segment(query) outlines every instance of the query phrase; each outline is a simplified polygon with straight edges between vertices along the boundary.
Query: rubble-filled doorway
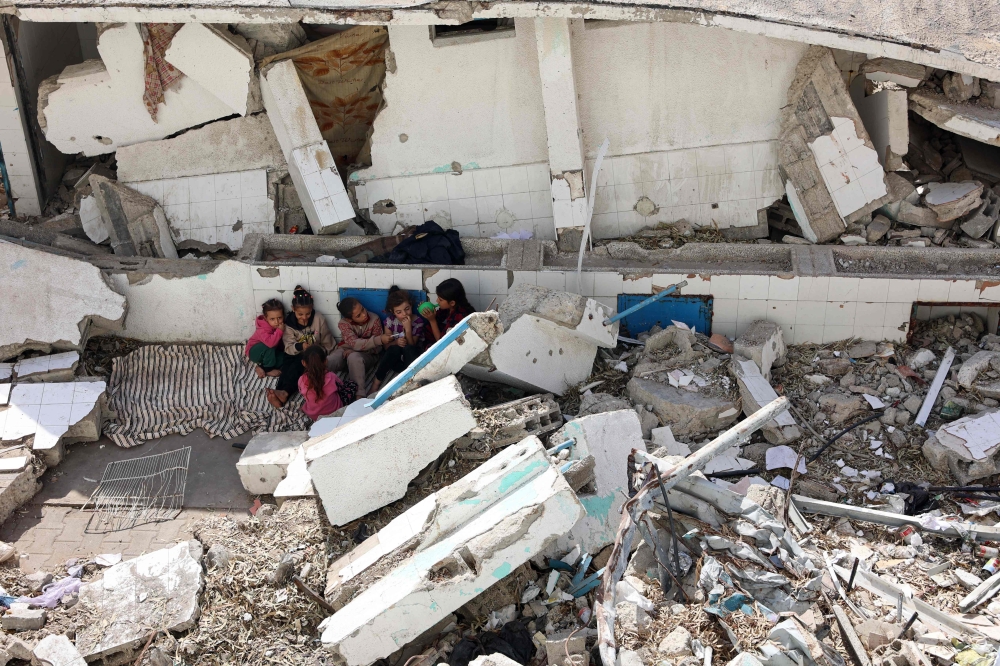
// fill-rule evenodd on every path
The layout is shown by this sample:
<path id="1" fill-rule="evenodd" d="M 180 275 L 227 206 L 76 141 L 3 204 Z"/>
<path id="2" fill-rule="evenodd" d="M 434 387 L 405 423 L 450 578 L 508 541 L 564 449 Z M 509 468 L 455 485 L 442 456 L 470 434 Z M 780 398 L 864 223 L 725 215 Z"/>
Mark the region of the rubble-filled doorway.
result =
<path id="1" fill-rule="evenodd" d="M 622 321 L 622 329 L 627 329 L 628 335 L 635 336 L 657 326 L 665 328 L 675 321 L 684 323 L 692 329 L 707 335 L 711 334 L 713 306 L 713 296 L 668 296 L 625 317 Z M 617 298 L 617 311 L 622 312 L 650 297 L 648 294 L 619 294 Z"/>

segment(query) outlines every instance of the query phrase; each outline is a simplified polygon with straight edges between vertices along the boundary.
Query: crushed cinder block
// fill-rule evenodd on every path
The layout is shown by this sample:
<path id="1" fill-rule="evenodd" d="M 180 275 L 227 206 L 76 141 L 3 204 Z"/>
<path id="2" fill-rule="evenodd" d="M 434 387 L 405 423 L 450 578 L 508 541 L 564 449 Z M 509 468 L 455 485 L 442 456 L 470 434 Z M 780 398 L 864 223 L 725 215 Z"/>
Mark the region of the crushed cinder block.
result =
<path id="1" fill-rule="evenodd" d="M 309 439 L 308 433 L 297 431 L 291 432 L 264 432 L 256 435 L 249 441 L 236 465 L 243 486 L 249 493 L 259 495 L 273 494 L 281 481 L 285 477 L 289 465 L 296 456 L 303 443 Z"/>
<path id="2" fill-rule="evenodd" d="M 354 209 L 328 146 L 322 136 L 292 60 L 284 60 L 264 68 L 261 84 L 263 102 L 288 165 L 289 172 L 312 230 L 317 234 L 342 234 L 355 217 Z"/>
<path id="3" fill-rule="evenodd" d="M 55 666 L 86 666 L 86 662 L 69 638 L 63 634 L 44 636 L 33 649 L 33 657 L 44 666 L 50 665 Z"/>
<path id="4" fill-rule="evenodd" d="M 503 424 L 488 432 L 481 432 L 482 438 L 486 438 L 491 449 L 496 450 L 521 441 L 530 436 L 540 437 L 561 427 L 563 419 L 559 403 L 555 401 L 552 393 L 530 396 L 475 411 L 479 423 Z M 456 450 L 470 447 L 477 438 L 478 433 L 474 431 L 456 441 Z"/>
<path id="5" fill-rule="evenodd" d="M 342 525 L 404 496 L 409 482 L 427 465 L 434 461 L 454 441 L 477 425 L 457 378 L 450 376 L 387 402 L 374 412 L 360 417 L 327 434 L 307 441 L 304 445 L 306 462 L 315 488 L 322 501 L 330 522 L 335 525 Z"/>
<path id="6" fill-rule="evenodd" d="M 297 450 L 295 456 L 287 467 L 285 478 L 281 480 L 273 492 L 276 503 L 279 508 L 288 500 L 315 497 L 316 493 L 306 464 L 304 449 L 300 446 Z"/>
<path id="7" fill-rule="evenodd" d="M 0 301 L 0 360 L 12 358 L 28 350 L 48 352 L 54 348 L 65 350 L 82 350 L 88 337 L 95 329 L 120 330 L 125 316 L 125 298 L 111 288 L 107 278 L 92 264 L 11 243 L 0 243 L 0 266 L 4 266 L 4 296 Z M 38 294 L 45 294 L 44 307 L 40 307 Z"/>
<path id="8" fill-rule="evenodd" d="M 83 585 L 80 590 L 78 607 L 84 616 L 99 617 L 113 617 L 115 621 L 85 623 L 77 629 L 76 648 L 85 659 L 92 661 L 124 651 L 139 648 L 147 638 L 151 626 L 176 633 L 193 628 L 200 612 L 198 598 L 203 584 L 202 547 L 198 541 L 186 541 L 114 565 L 106 570 L 102 578 Z"/>
<path id="9" fill-rule="evenodd" d="M 767 404 L 779 397 L 769 382 L 764 378 L 755 361 L 734 357 L 732 361 L 732 368 L 737 380 L 742 400 L 743 413 L 748 417 Z M 789 412 L 785 411 L 763 426 L 762 431 L 768 442 L 778 445 L 788 444 L 801 438 L 802 432 Z"/>
<path id="10" fill-rule="evenodd" d="M 490 345 L 503 333 L 498 313 L 490 311 L 469 314 L 469 328 L 463 332 L 414 375 L 412 379 L 399 389 L 399 394 L 405 393 L 448 376 L 459 372 L 470 362 L 488 349 Z"/>
<path id="11" fill-rule="evenodd" d="M 860 70 L 867 80 L 878 82 L 891 82 L 904 87 L 917 87 L 926 77 L 928 72 L 925 66 L 914 63 L 886 58 L 872 58 L 862 63 Z"/>
<path id="12" fill-rule="evenodd" d="M 43 81 L 38 88 L 38 121 L 47 140 L 63 153 L 93 155 L 112 153 L 122 146 L 164 138 L 191 127 L 234 114 L 232 108 L 190 77 L 181 77 L 164 91 L 164 102 L 157 107 L 156 120 L 152 118 L 143 101 L 145 74 L 144 44 L 137 23 L 114 23 L 99 32 L 97 46 L 101 58 L 69 66 L 60 73 Z"/>
<path id="13" fill-rule="evenodd" d="M 174 36 L 163 58 L 223 102 L 234 112 L 242 116 L 248 113 L 248 101 L 252 94 L 255 77 L 253 57 L 244 38 L 210 24 L 196 23 L 186 23 Z"/>
<path id="14" fill-rule="evenodd" d="M 980 479 L 1000 473 L 997 456 L 1000 451 L 1000 414 L 995 410 L 989 410 L 972 415 L 962 417 L 938 429 L 936 433 L 930 435 L 922 447 L 923 454 L 932 467 L 941 472 L 949 471 L 961 485 L 967 485 Z"/>
<path id="15" fill-rule="evenodd" d="M 109 233 L 112 250 L 118 255 L 127 256 L 156 257 L 178 259 L 177 253 L 166 216 L 160 205 L 153 199 L 119 183 L 98 175 L 91 175 L 90 182 L 102 218 Z"/>
<path id="16" fill-rule="evenodd" d="M 628 382 L 629 396 L 634 403 L 650 404 L 661 423 L 669 425 L 675 435 L 684 437 L 715 432 L 724 428 L 735 421 L 739 413 L 734 403 L 728 399 L 700 393 L 695 393 L 648 379 L 634 378 Z"/>
<path id="17" fill-rule="evenodd" d="M 851 98 L 831 51 L 824 47 L 812 46 L 800 60 L 788 92 L 788 105 L 784 107 L 778 145 L 778 161 L 787 176 L 786 190 L 792 210 L 805 238 L 814 243 L 828 242 L 844 233 L 847 223 L 855 222 L 889 201 L 884 171 L 878 161 L 878 156 Z"/>
<path id="18" fill-rule="evenodd" d="M 995 146 L 1000 146 L 1000 109 L 949 100 L 946 95 L 925 89 L 910 92 L 909 101 L 909 109 L 925 119 L 941 128 L 962 136 Z"/>
<path id="19" fill-rule="evenodd" d="M 6 631 L 10 632 L 39 630 L 44 627 L 47 617 L 47 613 L 45 609 L 39 608 L 32 608 L 26 603 L 12 603 L 7 613 L 0 617 L 0 625 Z"/>
<path id="20" fill-rule="evenodd" d="M 551 466 L 540 441 L 532 437 L 517 445 L 510 446 L 459 481 L 418 503 L 380 531 L 363 568 L 354 560 L 359 592 L 346 605 L 320 625 L 322 643 L 337 662 L 346 666 L 366 666 L 393 653 L 533 557 L 541 553 L 558 537 L 566 533 L 586 512 L 558 470 Z M 361 582 L 363 571 L 386 556 L 393 561 L 400 560 L 384 575 Z M 412 543 L 409 553 L 398 550 L 404 543 Z M 384 544 L 399 544 L 389 551 Z"/>
<path id="21" fill-rule="evenodd" d="M 593 456 L 595 463 L 594 467 L 595 491 L 578 495 L 588 513 L 557 543 L 566 550 L 578 544 L 584 552 L 595 553 L 614 541 L 621 506 L 627 497 L 628 458 L 633 449 L 646 451 L 639 419 L 634 410 L 623 410 L 580 417 L 569 422 L 555 435 L 552 441 L 561 442 L 571 439 L 575 442 L 569 460 L 578 460 Z"/>
<path id="22" fill-rule="evenodd" d="M 783 339 L 783 329 L 775 323 L 764 320 L 758 320 L 753 322 L 734 342 L 734 354 L 744 357 L 755 362 L 766 380 L 770 381 L 772 367 L 781 367 L 787 359 L 787 348 Z"/>

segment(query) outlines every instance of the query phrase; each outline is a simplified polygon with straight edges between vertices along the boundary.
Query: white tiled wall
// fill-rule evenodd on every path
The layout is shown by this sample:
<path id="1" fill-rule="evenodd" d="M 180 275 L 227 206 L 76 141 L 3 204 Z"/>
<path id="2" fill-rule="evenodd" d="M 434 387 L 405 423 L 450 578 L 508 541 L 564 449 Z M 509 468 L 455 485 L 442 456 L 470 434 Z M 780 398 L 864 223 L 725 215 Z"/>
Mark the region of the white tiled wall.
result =
<path id="1" fill-rule="evenodd" d="M 755 320 L 766 319 L 781 325 L 788 343 L 827 343 L 854 337 L 875 340 L 905 340 L 915 303 L 922 303 L 917 312 L 919 318 L 967 311 L 979 313 L 986 321 L 995 323 L 1000 304 L 1000 286 L 982 287 L 973 280 L 933 280 L 842 277 L 786 277 L 763 275 L 658 274 L 633 278 L 614 272 L 585 272 L 578 278 L 575 271 L 512 272 L 510 286 L 525 283 L 582 294 L 616 309 L 618 294 L 651 294 L 654 287 L 665 287 L 686 279 L 683 295 L 713 295 L 713 331 L 734 338 Z M 481 311 L 491 303 L 502 305 L 508 290 L 508 271 L 499 269 L 454 268 L 439 270 L 422 283 L 422 269 L 402 269 L 346 267 L 280 267 L 278 277 L 262 279 L 254 266 L 250 271 L 257 304 L 278 296 L 289 306 L 293 288 L 299 283 L 311 291 L 319 309 L 335 332 L 340 318 L 335 306 L 341 287 L 387 288 L 393 284 L 409 289 L 426 288 L 432 301 L 439 282 L 452 277 L 461 280 L 472 304 Z"/>
<path id="2" fill-rule="evenodd" d="M 28 147 L 22 125 L 16 96 L 7 67 L 8 60 L 3 58 L 0 64 L 0 145 L 7 168 L 17 214 L 39 215 L 41 211 L 36 184 Z"/>
<path id="3" fill-rule="evenodd" d="M 390 233 L 397 224 L 404 226 L 417 225 L 432 219 L 443 227 L 456 229 L 462 236 L 490 238 L 500 233 L 522 230 L 531 231 L 535 238 L 555 240 L 550 179 L 548 164 L 531 164 L 507 167 L 467 170 L 460 174 L 442 173 L 379 179 L 356 184 L 355 191 L 359 208 L 367 208 L 379 201 L 392 200 L 397 212 L 389 214 L 372 214 L 371 218 L 383 233 Z"/>
<path id="4" fill-rule="evenodd" d="M 757 210 L 768 206 L 783 195 L 783 187 L 777 169 L 776 142 L 768 141 L 621 156 L 606 159 L 598 177 L 592 225 L 596 238 L 611 238 L 630 235 L 642 228 L 683 219 L 700 226 L 751 226 L 757 224 Z M 651 217 L 642 217 L 633 209 L 643 195 L 652 200 L 659 209 Z M 594 161 L 586 162 L 587 183 L 589 187 Z"/>
<path id="5" fill-rule="evenodd" d="M 878 155 L 874 149 L 868 147 L 857 135 L 853 121 L 847 118 L 833 117 L 834 132 L 818 138 L 809 144 L 828 190 L 841 217 L 845 217 L 886 194 L 887 190 L 884 180 L 884 172 L 878 160 Z"/>
<path id="6" fill-rule="evenodd" d="M 175 241 L 192 240 L 210 244 L 223 243 L 235 251 L 241 248 L 246 233 L 273 233 L 275 217 L 274 201 L 268 197 L 268 179 L 266 169 L 253 170 L 170 179 L 124 183 L 159 202 L 175 233 Z M 232 229 L 238 222 L 242 222 L 241 229 Z"/>

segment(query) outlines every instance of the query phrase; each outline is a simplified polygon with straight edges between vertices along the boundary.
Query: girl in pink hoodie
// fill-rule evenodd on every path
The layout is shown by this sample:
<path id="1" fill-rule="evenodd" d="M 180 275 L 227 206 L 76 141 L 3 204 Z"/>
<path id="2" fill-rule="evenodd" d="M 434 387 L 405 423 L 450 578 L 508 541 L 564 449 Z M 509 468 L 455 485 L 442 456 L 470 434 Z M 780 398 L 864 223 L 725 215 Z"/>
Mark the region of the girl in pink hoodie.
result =
<path id="1" fill-rule="evenodd" d="M 327 354 L 321 345 L 311 345 L 300 356 L 304 371 L 298 382 L 298 387 L 305 399 L 302 409 L 308 417 L 314 421 L 321 417 L 334 413 L 343 406 L 338 390 L 340 386 L 340 381 L 336 374 L 327 369 Z"/>
<path id="2" fill-rule="evenodd" d="M 255 322 L 256 326 L 255 331 L 248 341 L 244 352 L 255 364 L 258 377 L 273 376 L 280 376 L 284 358 L 281 342 L 285 329 L 283 304 L 276 299 L 271 299 L 262 304 L 262 314 L 257 316 Z"/>

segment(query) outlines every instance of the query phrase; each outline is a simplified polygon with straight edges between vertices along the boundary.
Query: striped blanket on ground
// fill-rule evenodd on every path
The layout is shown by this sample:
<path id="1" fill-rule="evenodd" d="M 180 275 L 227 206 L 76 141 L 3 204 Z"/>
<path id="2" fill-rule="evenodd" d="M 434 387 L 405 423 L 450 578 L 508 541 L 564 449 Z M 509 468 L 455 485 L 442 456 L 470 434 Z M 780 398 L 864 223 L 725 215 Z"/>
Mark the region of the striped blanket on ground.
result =
<path id="1" fill-rule="evenodd" d="M 276 378 L 257 378 L 253 364 L 244 356 L 243 345 L 148 345 L 115 360 L 108 388 L 108 405 L 114 415 L 103 431 L 114 443 L 122 447 L 129 447 L 170 434 L 187 434 L 201 427 L 212 437 L 221 436 L 228 439 L 246 432 L 306 430 L 309 419 L 301 410 L 302 397 L 297 395 L 281 410 L 276 410 L 267 402 L 265 390 L 275 385 Z"/>

